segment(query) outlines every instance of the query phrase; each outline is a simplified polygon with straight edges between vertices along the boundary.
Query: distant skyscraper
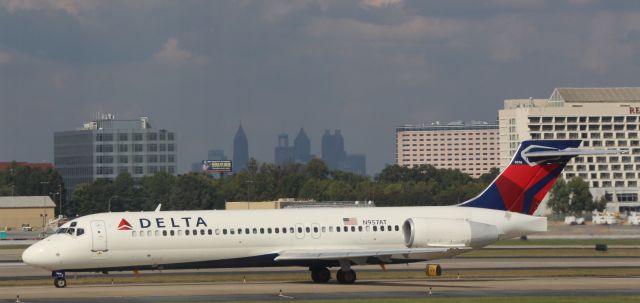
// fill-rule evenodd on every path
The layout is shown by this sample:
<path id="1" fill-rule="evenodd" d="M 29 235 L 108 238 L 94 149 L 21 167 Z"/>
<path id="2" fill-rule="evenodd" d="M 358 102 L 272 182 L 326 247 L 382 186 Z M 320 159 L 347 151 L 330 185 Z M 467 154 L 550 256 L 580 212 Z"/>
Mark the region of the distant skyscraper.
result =
<path id="1" fill-rule="evenodd" d="M 275 164 L 281 165 L 294 162 L 294 148 L 289 146 L 288 135 L 289 134 L 283 133 L 278 136 L 278 144 L 275 149 Z"/>
<path id="2" fill-rule="evenodd" d="M 344 139 L 339 129 L 336 129 L 332 135 L 330 130 L 326 130 L 322 138 L 322 158 L 329 168 L 335 170 L 340 170 L 357 174 L 366 175 L 366 156 L 362 154 L 347 154 L 344 148 Z"/>
<path id="3" fill-rule="evenodd" d="M 306 163 L 310 160 L 311 156 L 310 147 L 310 140 L 302 127 L 294 140 L 294 161 L 302 163 Z"/>
<path id="4" fill-rule="evenodd" d="M 213 149 L 208 151 L 208 155 L 207 160 L 227 160 L 227 156 L 225 155 L 224 150 L 220 149 Z"/>
<path id="5" fill-rule="evenodd" d="M 340 169 L 340 163 L 346 160 L 346 153 L 344 149 L 344 140 L 341 134 L 341 130 L 336 129 L 332 135 L 330 130 L 326 130 L 322 138 L 321 155 L 322 159 L 327 165 L 331 169 Z"/>
<path id="6" fill-rule="evenodd" d="M 248 144 L 248 140 L 246 135 L 241 125 L 240 125 L 234 138 L 233 155 L 233 164 L 232 164 L 234 172 L 238 172 L 246 168 L 249 160 Z"/>

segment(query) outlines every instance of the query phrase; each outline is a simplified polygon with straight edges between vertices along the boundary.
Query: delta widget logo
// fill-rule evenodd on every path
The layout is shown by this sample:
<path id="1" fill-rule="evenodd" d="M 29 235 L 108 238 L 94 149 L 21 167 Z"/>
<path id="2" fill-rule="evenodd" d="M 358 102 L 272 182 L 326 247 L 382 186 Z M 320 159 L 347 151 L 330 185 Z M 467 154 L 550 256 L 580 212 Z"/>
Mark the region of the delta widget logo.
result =
<path id="1" fill-rule="evenodd" d="M 128 221 L 123 218 L 122 218 L 119 224 L 117 229 L 120 230 L 132 230 L 132 226 L 131 225 Z"/>

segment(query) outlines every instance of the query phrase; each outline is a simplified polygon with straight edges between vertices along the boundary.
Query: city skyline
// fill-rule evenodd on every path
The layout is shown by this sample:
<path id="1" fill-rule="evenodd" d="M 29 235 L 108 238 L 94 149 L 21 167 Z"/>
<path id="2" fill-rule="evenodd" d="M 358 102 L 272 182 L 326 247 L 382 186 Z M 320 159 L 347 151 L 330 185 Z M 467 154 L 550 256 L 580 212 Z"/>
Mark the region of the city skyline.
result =
<path id="1" fill-rule="evenodd" d="M 251 139 L 252 156 L 263 163 L 273 160 L 273 134 L 295 131 L 287 126 L 304 125 L 312 142 L 319 142 L 324 128 L 342 129 L 352 136 L 345 148 L 354 153 L 366 153 L 369 175 L 394 162 L 394 128 L 407 123 L 418 124 L 425 121 L 494 120 L 505 98 L 546 98 L 554 87 L 608 87 L 635 86 L 640 69 L 640 2 L 636 1 L 430 1 L 397 0 L 309 1 L 209 1 L 175 2 L 139 1 L 0 1 L 0 103 L 3 109 L 0 114 L 1 161 L 53 162 L 53 131 L 76 128 L 78 121 L 91 120 L 94 112 L 112 112 L 120 118 L 153 117 L 155 122 L 179 133 L 180 154 L 177 172 L 187 172 L 192 161 L 212 146 L 231 151 L 234 132 L 240 120 Z M 317 144 L 311 153 L 318 154 Z"/>

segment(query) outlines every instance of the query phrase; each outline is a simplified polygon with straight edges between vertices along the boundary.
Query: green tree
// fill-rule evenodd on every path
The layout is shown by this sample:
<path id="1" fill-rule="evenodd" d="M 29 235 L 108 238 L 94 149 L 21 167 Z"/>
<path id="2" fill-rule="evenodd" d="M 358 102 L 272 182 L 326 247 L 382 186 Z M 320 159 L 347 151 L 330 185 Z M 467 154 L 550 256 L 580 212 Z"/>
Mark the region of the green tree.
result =
<path id="1" fill-rule="evenodd" d="M 315 158 L 309 161 L 304 172 L 308 175 L 313 178 L 320 179 L 326 179 L 329 173 L 328 167 L 326 165 L 322 160 Z"/>
<path id="2" fill-rule="evenodd" d="M 560 178 L 555 182 L 551 190 L 549 198 L 547 202 L 548 207 L 551 208 L 554 213 L 559 214 L 564 214 L 568 213 L 570 209 L 571 197 L 571 190 L 564 179 Z"/>
<path id="3" fill-rule="evenodd" d="M 571 192 L 571 203 L 569 209 L 572 213 L 579 214 L 585 211 L 591 211 L 593 207 L 593 198 L 589 190 L 589 185 L 582 178 L 576 177 L 570 180 L 567 184 Z"/>

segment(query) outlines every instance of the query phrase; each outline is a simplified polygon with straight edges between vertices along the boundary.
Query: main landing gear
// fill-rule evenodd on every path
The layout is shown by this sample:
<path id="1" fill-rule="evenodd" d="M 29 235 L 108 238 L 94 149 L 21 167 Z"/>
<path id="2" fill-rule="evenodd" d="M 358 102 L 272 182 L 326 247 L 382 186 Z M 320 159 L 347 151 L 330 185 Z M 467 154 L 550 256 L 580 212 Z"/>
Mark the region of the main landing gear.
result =
<path id="1" fill-rule="evenodd" d="M 67 282 L 65 277 L 65 273 L 63 272 L 54 272 L 56 271 L 52 272 L 53 282 L 54 286 L 57 288 L 64 288 L 67 286 Z"/>
<path id="2" fill-rule="evenodd" d="M 341 262 L 341 269 L 337 270 L 336 277 L 337 281 L 341 284 L 354 284 L 357 278 L 355 271 L 351 269 L 350 263 L 345 262 Z M 331 274 L 329 270 L 325 267 L 310 267 L 312 282 L 319 283 L 324 283 L 328 282 L 331 278 Z"/>
<path id="3" fill-rule="evenodd" d="M 325 267 L 320 267 L 316 268 L 312 268 L 310 269 L 311 273 L 311 277 L 314 283 L 324 283 L 328 282 L 331 278 L 331 274 L 329 270 Z"/>

